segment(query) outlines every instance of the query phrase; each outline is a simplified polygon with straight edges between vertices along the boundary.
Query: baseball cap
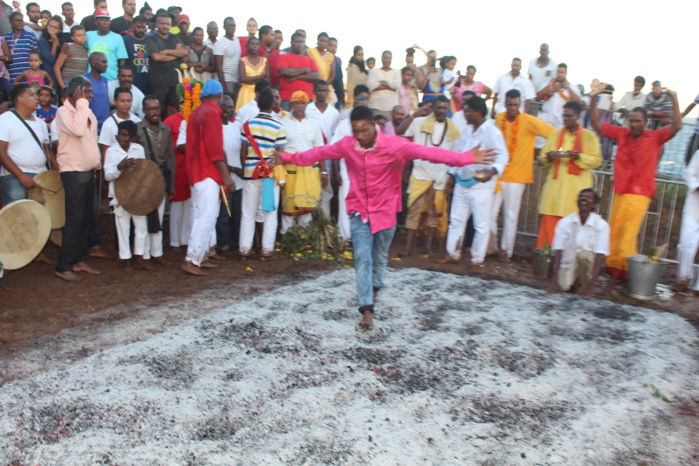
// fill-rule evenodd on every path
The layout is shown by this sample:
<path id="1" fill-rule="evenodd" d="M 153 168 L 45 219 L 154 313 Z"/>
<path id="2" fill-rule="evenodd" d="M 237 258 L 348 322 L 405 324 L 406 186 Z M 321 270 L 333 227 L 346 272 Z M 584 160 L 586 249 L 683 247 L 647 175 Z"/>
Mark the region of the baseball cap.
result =
<path id="1" fill-rule="evenodd" d="M 96 10 L 94 14 L 94 17 L 95 19 L 100 18 L 106 18 L 110 19 L 111 17 L 107 10 Z"/>

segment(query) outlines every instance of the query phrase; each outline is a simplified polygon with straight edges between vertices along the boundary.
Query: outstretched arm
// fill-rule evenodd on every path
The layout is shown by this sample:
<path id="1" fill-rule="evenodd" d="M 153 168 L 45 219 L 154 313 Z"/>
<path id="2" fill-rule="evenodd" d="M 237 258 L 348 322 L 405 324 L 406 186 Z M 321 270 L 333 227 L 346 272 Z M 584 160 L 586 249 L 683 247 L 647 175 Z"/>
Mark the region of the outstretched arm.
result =
<path id="1" fill-rule="evenodd" d="M 671 130 L 671 137 L 673 137 L 681 130 L 682 126 L 682 118 L 680 114 L 678 101 L 676 92 L 668 89 L 666 92 L 670 97 L 672 101 L 673 113 L 673 124 Z"/>
<path id="2" fill-rule="evenodd" d="M 597 97 L 606 87 L 606 83 L 600 83 L 596 87 L 591 89 L 591 91 L 589 95 L 590 99 L 590 107 L 589 111 L 590 121 L 590 125 L 593 129 L 601 134 L 603 126 L 599 119 L 599 116 L 597 112 Z"/>

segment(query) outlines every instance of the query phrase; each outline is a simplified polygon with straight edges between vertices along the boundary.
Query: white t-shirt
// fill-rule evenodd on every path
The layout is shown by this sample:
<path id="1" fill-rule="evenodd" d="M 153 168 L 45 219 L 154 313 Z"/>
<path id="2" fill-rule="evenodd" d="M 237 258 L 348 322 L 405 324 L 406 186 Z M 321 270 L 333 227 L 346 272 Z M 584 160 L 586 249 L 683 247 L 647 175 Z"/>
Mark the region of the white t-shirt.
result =
<path id="1" fill-rule="evenodd" d="M 559 129 L 563 127 L 563 107 L 569 100 L 573 100 L 571 96 L 574 92 L 579 98 L 583 98 L 576 85 L 569 85 L 569 88 L 556 92 L 544 103 L 538 116 L 541 120 L 551 124 L 554 128 Z M 546 82 L 540 87 L 539 91 L 540 91 L 547 87 L 550 82 Z"/>
<path id="2" fill-rule="evenodd" d="M 557 63 L 549 58 L 548 64 L 544 68 L 537 66 L 537 58 L 533 59 L 529 64 L 528 73 L 535 89 L 539 89 L 546 83 L 550 81 L 550 79 L 554 78 L 557 70 Z"/>
<path id="3" fill-rule="evenodd" d="M 422 127 L 427 117 L 421 117 L 414 120 L 404 134 L 405 137 L 412 137 L 414 143 L 431 147 L 439 147 L 453 151 L 458 151 L 460 141 L 459 137 L 447 142 L 446 137 L 442 138 L 447 127 L 447 122 L 441 123 L 435 121 L 434 126 L 434 132 L 431 134 L 422 132 Z M 445 187 L 448 177 L 449 166 L 445 164 L 430 162 L 426 160 L 416 159 L 413 162 L 413 169 L 411 175 L 418 180 L 426 180 L 434 182 L 434 189 L 441 190 Z"/>
<path id="4" fill-rule="evenodd" d="M 142 91 L 132 84 L 131 88 L 132 98 L 132 102 L 131 113 L 137 115 L 140 119 L 144 119 L 144 114 L 142 108 L 143 100 L 145 96 Z M 110 103 L 114 100 L 114 91 L 119 87 L 119 83 L 118 78 L 117 80 L 109 81 L 108 86 L 109 99 Z"/>
<path id="5" fill-rule="evenodd" d="M 609 255 L 610 243 L 610 228 L 607 222 L 597 214 L 592 211 L 583 226 L 580 221 L 579 213 L 576 212 L 561 219 L 556 226 L 552 249 L 562 251 L 561 267 L 572 267 L 575 263 L 576 253 L 582 250 L 600 254 Z"/>
<path id="6" fill-rule="evenodd" d="M 107 118 L 104 122 L 99 136 L 98 143 L 109 147 L 116 143 L 116 136 L 118 133 L 118 124 L 126 120 L 120 118 L 114 113 Z M 131 113 L 129 119 L 135 123 L 139 123 L 142 119 Z"/>
<path id="7" fill-rule="evenodd" d="M 114 181 L 120 176 L 121 172 L 117 167 L 120 162 L 125 158 L 146 159 L 144 150 L 142 146 L 136 143 L 131 143 L 130 147 L 128 152 L 124 151 L 119 144 L 116 142 L 108 148 L 105 153 L 104 174 L 105 179 L 109 182 L 109 186 L 108 197 L 113 198 L 115 197 L 114 190 Z"/>
<path id="8" fill-rule="evenodd" d="M 9 156 L 22 172 L 36 174 L 46 171 L 46 157 L 43 151 L 29 131 L 14 113 L 8 111 L 0 116 L 0 141 L 4 141 L 8 143 L 8 147 L 7 151 Z M 39 118 L 35 117 L 35 120 L 24 120 L 33 130 L 40 142 L 45 143 L 49 143 L 49 135 L 48 128 L 45 122 Z M 0 175 L 9 175 L 8 171 L 1 169 Z"/>
<path id="9" fill-rule="evenodd" d="M 520 74 L 514 78 L 509 72 L 499 77 L 493 89 L 493 92 L 498 94 L 496 106 L 496 113 L 501 113 L 505 111 L 505 102 L 507 90 L 515 89 L 519 90 L 521 94 L 521 102 L 520 111 L 525 114 L 525 101 L 535 99 L 536 97 L 536 93 L 532 81 Z"/>
<path id="10" fill-rule="evenodd" d="M 242 126 L 237 120 L 223 125 L 223 130 L 224 152 L 225 152 L 228 165 L 237 168 L 242 168 L 240 153 L 241 145 L 241 139 L 240 137 Z M 243 180 L 237 175 L 231 171 L 231 177 L 235 183 L 237 192 L 243 187 Z"/>
<path id="11" fill-rule="evenodd" d="M 222 69 L 225 82 L 239 83 L 239 66 L 242 50 L 239 38 L 234 36 L 232 40 L 227 38 L 225 36 L 218 39 L 214 45 L 213 50 L 214 56 L 223 56 Z"/>

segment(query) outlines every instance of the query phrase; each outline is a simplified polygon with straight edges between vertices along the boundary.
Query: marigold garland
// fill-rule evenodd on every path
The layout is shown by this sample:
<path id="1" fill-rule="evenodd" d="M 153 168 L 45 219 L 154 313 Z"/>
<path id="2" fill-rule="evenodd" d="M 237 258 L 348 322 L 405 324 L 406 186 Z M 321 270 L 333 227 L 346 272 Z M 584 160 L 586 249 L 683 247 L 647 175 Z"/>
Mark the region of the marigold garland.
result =
<path id="1" fill-rule="evenodd" d="M 201 105 L 201 97 L 202 83 L 198 80 L 194 78 L 184 78 L 182 83 L 178 87 L 178 94 L 182 100 L 183 114 L 184 119 L 188 121 L 192 111 Z"/>
<path id="2" fill-rule="evenodd" d="M 508 144 L 508 148 L 510 159 L 512 159 L 515 149 L 517 146 L 517 138 L 519 130 L 520 114 L 518 114 L 515 119 L 510 126 L 510 143 Z M 508 120 L 506 114 L 502 119 L 500 128 L 506 141 L 508 140 L 506 131 L 507 125 Z"/>

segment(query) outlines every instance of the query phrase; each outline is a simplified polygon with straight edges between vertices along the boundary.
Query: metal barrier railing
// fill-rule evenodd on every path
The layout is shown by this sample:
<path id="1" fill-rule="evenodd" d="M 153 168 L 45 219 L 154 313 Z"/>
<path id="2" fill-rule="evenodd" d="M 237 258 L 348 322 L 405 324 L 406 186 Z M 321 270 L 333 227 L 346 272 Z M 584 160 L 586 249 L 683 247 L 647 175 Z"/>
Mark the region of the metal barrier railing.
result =
<path id="1" fill-rule="evenodd" d="M 653 247 L 668 243 L 666 258 L 671 262 L 676 262 L 682 211 L 687 191 L 685 182 L 682 176 L 686 167 L 685 158 L 690 143 L 695 146 L 699 145 L 699 137 L 692 137 L 696 126 L 692 124 L 686 124 L 682 131 L 665 145 L 656 180 L 656 193 L 645 216 L 639 236 L 638 248 L 641 253 L 646 253 Z M 538 211 L 539 197 L 548 171 L 546 167 L 536 166 L 534 172 L 534 183 L 527 185 L 523 196 L 518 227 L 518 236 L 537 237 L 540 218 Z M 609 220 L 614 197 L 613 190 L 613 170 L 611 162 L 606 162 L 597 170 L 593 170 L 595 189 L 600 195 L 602 200 L 597 210 L 602 217 Z M 698 148 L 694 147 L 692 153 Z"/>

